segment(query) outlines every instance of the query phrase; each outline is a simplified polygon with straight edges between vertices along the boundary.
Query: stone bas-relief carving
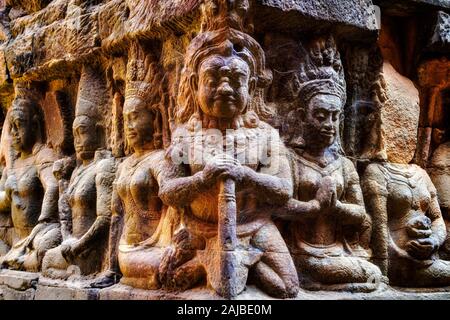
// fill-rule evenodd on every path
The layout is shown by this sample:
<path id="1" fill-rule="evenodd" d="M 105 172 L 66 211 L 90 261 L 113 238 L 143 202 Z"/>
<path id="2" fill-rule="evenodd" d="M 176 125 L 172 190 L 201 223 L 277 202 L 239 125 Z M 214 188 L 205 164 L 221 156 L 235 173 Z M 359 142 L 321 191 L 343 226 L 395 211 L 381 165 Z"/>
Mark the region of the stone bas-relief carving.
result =
<path id="1" fill-rule="evenodd" d="M 430 173 L 431 179 L 435 186 L 437 191 L 437 196 L 447 229 L 447 238 L 444 244 L 441 248 L 441 257 L 445 257 L 446 260 L 450 260 L 450 241 L 449 237 L 450 225 L 450 188 L 448 187 L 450 183 L 450 142 L 447 142 L 440 145 L 434 152 L 431 162 L 431 168 Z"/>
<path id="2" fill-rule="evenodd" d="M 300 278 L 305 287 L 318 290 L 326 288 L 330 290 L 351 290 L 374 291 L 381 280 L 381 271 L 369 261 L 370 255 L 371 220 L 365 209 L 358 174 L 352 162 L 341 154 L 341 145 L 339 135 L 339 124 L 346 96 L 344 75 L 340 58 L 332 38 L 314 40 L 299 72 L 300 88 L 298 93 L 300 113 L 303 124 L 303 148 L 295 150 L 292 158 L 296 189 L 294 196 L 285 207 L 278 208 L 280 217 L 293 221 L 286 226 L 286 236 L 299 273 Z"/>
<path id="3" fill-rule="evenodd" d="M 122 274 L 121 283 L 142 289 L 157 289 L 161 287 L 159 272 L 159 267 L 165 246 L 169 244 L 171 231 L 175 227 L 171 223 L 175 208 L 167 208 L 158 196 L 162 184 L 177 175 L 178 168 L 165 159 L 165 153 L 163 147 L 164 136 L 168 134 L 164 129 L 163 121 L 165 113 L 163 99 L 164 79 L 159 66 L 156 52 L 147 52 L 137 43 L 133 43 L 129 55 L 125 100 L 123 112 L 125 136 L 128 145 L 133 152 L 119 166 L 114 184 L 114 189 L 112 202 L 113 212 L 113 227 L 110 234 L 110 270 L 92 285 L 98 287 L 105 286 L 117 281 L 118 275 Z"/>
<path id="4" fill-rule="evenodd" d="M 249 105 L 257 86 L 266 85 L 269 79 L 264 63 L 264 52 L 254 39 L 239 31 L 231 29 L 200 33 L 188 47 L 183 76 L 180 83 L 179 103 L 176 116 L 177 125 L 169 153 L 172 159 L 179 159 L 179 154 L 185 152 L 181 157 L 189 166 L 189 176 L 171 181 L 161 190 L 161 197 L 174 206 L 188 206 L 183 215 L 183 223 L 187 226 L 174 237 L 184 241 L 175 244 L 174 248 L 188 246 L 194 256 L 188 261 L 178 261 L 176 251 L 168 259 L 171 281 L 180 282 L 177 276 L 180 268 L 202 268 L 206 273 L 208 283 L 221 295 L 228 297 L 236 296 L 244 290 L 249 272 L 254 281 L 264 290 L 270 294 L 281 297 L 291 297 L 297 294 L 298 282 L 293 263 L 285 243 L 271 219 L 271 211 L 263 207 L 271 204 L 280 205 L 287 201 L 292 194 L 292 184 L 287 152 L 273 129 L 259 118 Z M 258 145 L 247 144 L 252 136 L 258 139 Z M 262 164 L 268 154 L 272 157 L 269 165 Z M 260 141 L 268 141 L 266 146 Z"/>
<path id="5" fill-rule="evenodd" d="M 368 167 L 364 181 L 370 210 L 379 227 L 377 239 L 379 239 L 376 258 L 383 261 L 382 267 L 386 269 L 391 284 L 416 287 L 448 286 L 450 279 L 450 262 L 438 259 L 437 251 L 446 239 L 446 227 L 442 217 L 437 198 L 437 193 L 427 173 L 419 167 L 414 165 L 385 163 L 383 164 L 373 164 Z"/>
<path id="6" fill-rule="evenodd" d="M 373 247 L 375 258 L 384 273 L 388 275 L 391 284 L 403 286 L 421 287 L 444 286 L 449 285 L 450 265 L 448 261 L 440 260 L 437 253 L 446 238 L 446 228 L 439 205 L 437 191 L 426 171 L 418 166 L 409 163 L 415 154 L 411 147 L 417 144 L 418 110 L 419 95 L 412 82 L 406 80 L 392 68 L 385 68 L 383 75 L 383 84 L 386 102 L 385 106 L 387 115 L 399 107 L 399 102 L 407 103 L 408 108 L 417 112 L 403 113 L 395 112 L 396 118 L 386 117 L 383 121 L 386 127 L 393 126 L 397 123 L 409 125 L 402 127 L 402 139 L 409 142 L 395 148 L 386 148 L 386 161 L 379 163 L 371 163 L 366 170 L 363 182 L 366 203 L 374 221 Z M 392 86 L 398 85 L 401 80 L 404 84 L 404 90 L 391 91 Z"/>
<path id="7" fill-rule="evenodd" d="M 74 142 L 78 164 L 72 174 L 69 181 L 64 181 L 71 163 L 72 158 L 59 160 L 55 163 L 53 169 L 55 176 L 59 180 L 60 190 L 59 212 L 62 243 L 56 248 L 49 250 L 44 257 L 42 271 L 45 276 L 56 278 L 67 278 L 71 273 L 66 270 L 71 266 L 78 266 L 81 274 L 86 275 L 100 271 L 102 266 L 109 228 L 111 215 L 112 184 L 114 179 L 115 167 L 115 161 L 110 152 L 103 150 L 105 131 L 101 123 L 101 115 L 100 108 L 105 90 L 102 86 L 102 79 L 99 79 L 99 71 L 92 68 L 85 67 L 81 76 L 73 130 Z"/>
<path id="8" fill-rule="evenodd" d="M 181 1 L 87 1 L 1 0 L 0 57 L 0 102 L 5 114 L 0 149 L 0 297 L 61 297 L 62 292 L 75 292 L 70 296 L 89 299 L 164 298 L 298 298 L 308 297 L 357 298 L 400 298 L 403 289 L 413 295 L 436 290 L 449 299 L 450 275 L 448 228 L 449 153 L 447 112 L 449 79 L 446 71 L 445 20 L 435 18 L 429 31 L 440 30 L 441 38 L 419 55 L 424 38 L 407 48 L 378 41 L 372 2 L 323 0 L 304 4 L 281 1 L 215 0 Z M 388 2 L 383 2 L 381 29 L 391 13 Z M 421 70 L 417 84 L 414 67 L 439 65 Z M 400 57 L 408 57 L 405 69 Z"/>
<path id="9" fill-rule="evenodd" d="M 58 244 L 61 238 L 57 208 L 58 198 L 58 184 L 53 176 L 52 169 L 53 162 L 57 159 L 53 151 L 44 145 L 45 137 L 45 126 L 37 97 L 38 92 L 34 92 L 30 89 L 17 87 L 18 92 L 14 101 L 8 118 L 11 137 L 11 146 L 15 154 L 10 167 L 4 167 L 1 183 L 1 205 L 3 209 L 8 208 L 11 215 L 15 236 L 9 252 L 0 259 L 1 266 L 18 270 L 39 271 L 43 257 L 47 251 Z"/>

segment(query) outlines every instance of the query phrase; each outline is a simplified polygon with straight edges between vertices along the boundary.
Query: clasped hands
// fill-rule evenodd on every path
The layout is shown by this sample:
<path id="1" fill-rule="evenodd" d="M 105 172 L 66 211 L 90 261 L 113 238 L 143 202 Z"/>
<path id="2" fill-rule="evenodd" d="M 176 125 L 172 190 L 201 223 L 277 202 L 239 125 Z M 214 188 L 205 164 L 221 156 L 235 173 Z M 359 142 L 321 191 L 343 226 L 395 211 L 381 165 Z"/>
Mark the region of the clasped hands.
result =
<path id="1" fill-rule="evenodd" d="M 319 183 L 319 187 L 317 191 L 314 199 L 310 201 L 312 208 L 314 212 L 326 213 L 330 213 L 340 205 L 340 203 L 337 198 L 337 189 L 335 180 L 330 176 L 325 176 Z"/>
<path id="2" fill-rule="evenodd" d="M 243 165 L 235 158 L 225 154 L 220 155 L 216 156 L 207 162 L 202 172 L 202 177 L 204 181 L 208 184 L 214 184 L 219 180 L 223 181 L 228 179 L 232 179 L 237 183 L 241 183 L 249 179 L 253 171 L 249 168 Z"/>

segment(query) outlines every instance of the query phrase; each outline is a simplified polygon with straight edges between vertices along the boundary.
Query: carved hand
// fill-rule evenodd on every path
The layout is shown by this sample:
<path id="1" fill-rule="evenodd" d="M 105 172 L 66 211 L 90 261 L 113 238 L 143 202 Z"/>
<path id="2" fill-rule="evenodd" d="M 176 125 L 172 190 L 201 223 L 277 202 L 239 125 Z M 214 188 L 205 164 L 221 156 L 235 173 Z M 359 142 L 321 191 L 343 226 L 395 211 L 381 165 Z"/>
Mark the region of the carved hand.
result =
<path id="1" fill-rule="evenodd" d="M 438 242 L 432 237 L 427 238 L 423 239 L 412 240 L 407 243 L 406 250 L 410 255 L 418 259 L 426 259 L 430 258 L 433 253 L 436 252 L 439 247 L 439 246 Z"/>
<path id="2" fill-rule="evenodd" d="M 408 234 L 411 239 L 421 239 L 428 238 L 432 235 L 431 224 L 431 219 L 426 216 L 419 216 L 412 219 L 407 223 L 406 230 Z"/>
<path id="3" fill-rule="evenodd" d="M 328 211 L 332 208 L 336 207 L 337 202 L 337 198 L 336 183 L 332 177 L 327 176 L 322 179 L 318 190 L 316 194 L 316 200 L 319 202 L 321 210 Z"/>
<path id="4" fill-rule="evenodd" d="M 173 275 L 180 266 L 193 258 L 196 254 L 196 250 L 204 247 L 204 244 L 200 238 L 194 236 L 186 229 L 180 229 L 174 236 L 173 241 L 173 245 L 166 248 L 159 267 L 159 273 L 160 281 L 167 287 L 175 286 Z"/>
<path id="5" fill-rule="evenodd" d="M 70 238 L 68 239 L 62 243 L 61 248 L 61 252 L 62 256 L 67 260 L 65 261 L 73 261 L 74 258 L 76 254 L 75 254 L 74 250 L 73 250 L 77 240 L 73 238 Z"/>
<path id="6" fill-rule="evenodd" d="M 245 175 L 245 170 L 237 160 L 229 156 L 222 154 L 222 155 L 215 157 L 209 162 L 206 165 L 203 171 L 203 177 L 204 181 L 208 184 L 212 184 L 216 183 L 219 177 L 224 180 L 228 178 L 232 179 L 238 182 L 242 181 Z"/>

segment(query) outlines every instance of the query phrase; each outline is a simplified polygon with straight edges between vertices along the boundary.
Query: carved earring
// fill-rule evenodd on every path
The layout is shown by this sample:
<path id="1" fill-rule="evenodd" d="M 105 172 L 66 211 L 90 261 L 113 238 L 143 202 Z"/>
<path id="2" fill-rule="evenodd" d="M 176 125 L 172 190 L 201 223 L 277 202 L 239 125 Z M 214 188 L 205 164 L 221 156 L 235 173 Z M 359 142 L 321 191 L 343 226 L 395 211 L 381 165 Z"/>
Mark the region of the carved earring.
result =
<path id="1" fill-rule="evenodd" d="M 156 149 L 160 149 L 163 147 L 162 126 L 162 117 L 160 113 L 161 112 L 155 112 L 154 127 L 153 138 L 153 142 Z"/>

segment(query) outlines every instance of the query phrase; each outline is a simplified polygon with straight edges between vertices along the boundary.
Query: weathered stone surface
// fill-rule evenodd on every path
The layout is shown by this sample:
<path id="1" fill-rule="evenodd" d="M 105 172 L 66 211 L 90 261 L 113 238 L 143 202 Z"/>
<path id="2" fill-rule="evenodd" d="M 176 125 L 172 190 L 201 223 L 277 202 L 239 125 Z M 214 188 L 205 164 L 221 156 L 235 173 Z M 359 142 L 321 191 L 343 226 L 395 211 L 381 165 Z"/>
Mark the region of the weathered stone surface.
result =
<path id="1" fill-rule="evenodd" d="M 224 299 L 219 296 L 212 294 L 208 289 L 201 289 L 191 290 L 184 292 L 174 292 L 152 291 L 137 289 L 119 284 L 109 288 L 96 291 L 94 290 L 84 289 L 73 284 L 63 285 L 60 281 L 59 285 L 55 283 L 51 284 L 46 280 L 42 280 L 45 284 L 38 284 L 37 289 L 28 289 L 24 291 L 15 290 L 4 286 L 0 286 L 0 299 L 9 300 L 71 300 L 75 299 L 80 300 L 159 300 L 165 299 L 176 300 L 190 300 L 194 299 L 203 300 L 217 300 Z M 400 288 L 394 288 L 383 285 L 377 290 L 370 293 L 354 293 L 318 291 L 310 292 L 312 291 L 301 290 L 295 300 L 446 300 L 450 299 L 450 288 L 445 288 L 430 290 L 426 290 L 419 288 L 412 288 L 408 289 Z M 246 290 L 235 299 L 238 300 L 269 300 L 273 298 L 262 293 L 253 286 L 248 286 Z"/>
<path id="2" fill-rule="evenodd" d="M 419 101 L 419 93 L 412 81 L 401 75 L 394 69 L 390 63 L 385 62 L 383 66 L 382 78 L 381 82 L 383 99 L 383 106 L 379 112 L 380 121 L 380 125 L 376 134 L 381 136 L 382 142 L 382 148 L 381 152 L 385 153 L 387 161 L 395 163 L 408 163 L 412 160 L 415 153 L 417 141 L 417 129 L 419 121 L 420 110 Z M 402 117 L 397 116 L 402 113 Z"/>
<path id="3" fill-rule="evenodd" d="M 441 47 L 441 50 L 448 50 L 450 46 L 450 14 L 440 11 L 438 14 L 437 21 L 435 26 L 434 33 L 431 39 L 430 44 L 435 49 Z"/>
<path id="4" fill-rule="evenodd" d="M 9 6 L 21 8 L 30 13 L 38 11 L 47 6 L 52 0 L 6 0 L 6 5 L 10 5 Z"/>
<path id="5" fill-rule="evenodd" d="M 423 167 L 427 167 L 434 151 L 438 146 L 445 142 L 448 134 L 448 123 L 450 115 L 446 106 L 449 98 L 448 88 L 450 87 L 450 61 L 445 57 L 438 59 L 431 59 L 423 62 L 418 69 L 418 83 L 420 87 L 421 97 L 421 109 L 420 124 L 418 138 L 418 146 L 415 158 L 415 162 Z"/>
<path id="6" fill-rule="evenodd" d="M 334 0 L 295 0 L 291 1 L 275 0 L 260 0 L 262 5 L 279 9 L 287 12 L 290 11 L 296 11 L 306 16 L 311 17 L 317 20 L 323 20 L 328 22 L 332 21 L 346 24 L 369 30 L 376 30 L 377 28 L 375 13 L 372 4 L 372 0 L 365 0 L 361 1 L 357 0 L 342 1 Z"/>
<path id="7" fill-rule="evenodd" d="M 39 274 L 33 273 L 21 272 L 10 270 L 0 270 L 0 285 L 9 287 L 9 288 L 20 291 L 24 291 L 31 288 L 36 288 L 37 283 L 39 278 Z"/>
<path id="8" fill-rule="evenodd" d="M 71 282 L 63 283 L 60 281 L 53 281 L 45 278 L 41 278 L 37 284 L 35 293 L 34 300 L 98 300 L 98 290 L 89 288 L 88 282 Z"/>
<path id="9" fill-rule="evenodd" d="M 399 0 L 395 1 L 385 0 L 373 0 L 374 4 L 381 6 L 384 12 L 391 15 L 400 16 L 407 16 L 411 14 L 427 12 L 432 12 L 433 10 L 446 9 L 450 8 L 450 3 L 446 0 Z"/>
<path id="10" fill-rule="evenodd" d="M 7 287 L 9 286 L 0 285 L 0 300 L 34 300 L 35 294 L 35 289 L 33 288 L 28 289 L 21 291 Z"/>
<path id="11" fill-rule="evenodd" d="M 448 56 L 448 4 L 441 1 L 373 1 L 381 7 L 381 19 L 371 0 L 171 0 L 52 0 L 0 0 L 0 127 L 0 299 L 56 300 L 170 299 L 450 299 L 450 252 L 448 200 L 448 145 L 450 138 L 450 67 Z"/>

